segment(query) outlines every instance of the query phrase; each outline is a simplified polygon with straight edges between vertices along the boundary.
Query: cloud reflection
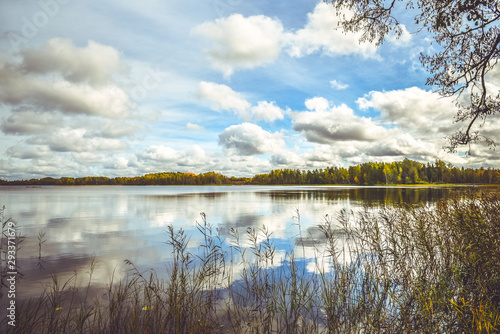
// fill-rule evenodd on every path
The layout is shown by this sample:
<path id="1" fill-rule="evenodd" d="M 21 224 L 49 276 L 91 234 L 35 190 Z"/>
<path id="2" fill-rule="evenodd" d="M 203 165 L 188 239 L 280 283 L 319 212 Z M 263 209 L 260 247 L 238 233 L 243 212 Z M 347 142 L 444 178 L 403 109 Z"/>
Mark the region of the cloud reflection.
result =
<path id="1" fill-rule="evenodd" d="M 114 273 L 115 281 L 126 277 L 128 268 L 124 262 L 125 258 L 132 261 L 141 272 L 154 268 L 164 275 L 172 258 L 171 249 L 167 244 L 167 226 L 172 226 L 177 231 L 182 228 L 189 239 L 189 251 L 195 254 L 199 253 L 203 238 L 197 229 L 197 223 L 204 224 L 200 212 L 205 212 L 207 221 L 222 237 L 224 252 L 234 261 L 229 264 L 235 273 L 239 272 L 238 256 L 235 252 L 232 230 L 239 234 L 241 247 L 251 247 L 247 231 L 255 231 L 257 246 L 267 238 L 261 230 L 265 226 L 271 243 L 276 249 L 276 258 L 271 266 L 280 266 L 291 254 L 297 259 L 304 259 L 304 264 L 310 272 L 328 268 L 327 239 L 317 227 L 327 217 L 336 217 L 341 209 L 358 211 L 368 204 L 377 207 L 402 203 L 432 203 L 451 192 L 451 188 L 355 187 L 222 187 L 46 187 L 35 189 L 15 187 L 2 187 L 0 202 L 6 204 L 8 217 L 14 217 L 19 233 L 28 236 L 17 254 L 27 279 L 22 283 L 28 294 L 47 283 L 48 273 L 57 272 L 61 279 L 67 279 L 76 272 L 83 285 L 91 258 L 96 257 L 99 263 L 94 279 L 101 283 L 108 283 Z M 332 229 L 340 251 L 348 246 L 339 225 L 332 218 Z M 41 256 L 45 270 L 41 272 L 37 266 L 39 243 L 36 236 L 41 232 L 46 232 L 41 249 Z"/>

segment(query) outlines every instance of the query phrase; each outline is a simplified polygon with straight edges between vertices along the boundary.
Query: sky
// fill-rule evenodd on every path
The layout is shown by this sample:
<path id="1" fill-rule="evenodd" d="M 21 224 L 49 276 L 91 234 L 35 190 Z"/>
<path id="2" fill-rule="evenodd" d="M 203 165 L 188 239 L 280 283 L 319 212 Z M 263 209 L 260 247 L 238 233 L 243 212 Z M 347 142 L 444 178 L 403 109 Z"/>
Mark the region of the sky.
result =
<path id="1" fill-rule="evenodd" d="M 426 163 L 439 159 L 459 167 L 500 167 L 500 153 L 481 143 L 461 148 L 453 154 L 442 148 L 448 143 L 444 138 L 465 125 L 452 122 L 456 111 L 455 100 L 435 94 L 436 87 L 425 86 L 428 75 L 419 61 L 420 52 L 429 53 L 438 47 L 426 33 L 417 33 L 408 10 L 397 13 L 406 24 L 399 40 L 390 35 L 381 46 L 359 42 L 359 35 L 343 33 L 337 26 L 339 15 L 332 6 L 320 1 L 211 0 L 207 1 L 131 1 L 20 0 L 0 2 L 0 179 L 12 180 L 48 177 L 117 176 L 136 176 L 148 173 L 174 171 L 197 173 L 213 171 L 230 176 L 249 176 L 284 168 L 307 170 L 330 166 L 345 167 L 365 162 L 391 162 L 408 158 Z M 482 133 L 499 142 L 500 117 L 491 117 L 483 124 Z M 494 68 L 488 85 L 500 86 L 500 76 Z"/>

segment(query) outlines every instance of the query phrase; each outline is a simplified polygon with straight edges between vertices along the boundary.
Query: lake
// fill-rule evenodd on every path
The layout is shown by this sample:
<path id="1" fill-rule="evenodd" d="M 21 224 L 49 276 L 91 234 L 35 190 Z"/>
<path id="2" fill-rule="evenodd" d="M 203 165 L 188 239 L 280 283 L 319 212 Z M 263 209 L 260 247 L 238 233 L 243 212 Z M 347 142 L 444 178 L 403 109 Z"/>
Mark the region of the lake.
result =
<path id="1" fill-rule="evenodd" d="M 190 239 L 189 250 L 194 253 L 198 251 L 202 236 L 197 230 L 196 224 L 202 222 L 201 212 L 205 213 L 208 222 L 218 229 L 223 238 L 229 238 L 230 228 L 236 229 L 243 235 L 248 228 L 268 227 L 278 254 L 284 255 L 292 249 L 299 234 L 297 211 L 300 215 L 301 233 L 310 235 L 316 225 L 324 221 L 326 215 L 335 217 L 343 209 L 355 212 L 366 207 L 377 208 L 405 203 L 431 206 L 439 200 L 461 189 L 461 187 L 357 187 L 335 186 L 117 186 L 47 187 L 35 188 L 4 186 L 0 188 L 0 206 L 5 205 L 4 215 L 15 223 L 18 234 L 26 237 L 17 251 L 17 262 L 23 278 L 18 282 L 17 291 L 18 298 L 39 294 L 50 280 L 50 274 L 55 273 L 63 280 L 77 273 L 78 284 L 85 286 L 92 259 L 98 261 L 91 281 L 107 285 L 110 281 L 125 278 L 132 268 L 123 261 L 130 260 L 141 272 L 153 268 L 160 274 L 166 272 L 171 258 L 171 249 L 166 243 L 168 225 L 173 226 L 175 230 L 184 229 Z M 307 257 L 309 253 L 305 251 L 298 254 Z"/>

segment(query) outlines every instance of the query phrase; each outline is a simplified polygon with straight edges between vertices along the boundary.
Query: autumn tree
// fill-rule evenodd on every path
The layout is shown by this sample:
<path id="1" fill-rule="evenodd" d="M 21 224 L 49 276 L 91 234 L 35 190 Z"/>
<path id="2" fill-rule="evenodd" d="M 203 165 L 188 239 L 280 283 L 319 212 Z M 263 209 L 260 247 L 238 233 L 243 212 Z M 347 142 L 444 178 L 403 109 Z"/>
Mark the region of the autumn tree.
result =
<path id="1" fill-rule="evenodd" d="M 340 25 L 346 32 L 362 32 L 361 41 L 370 41 L 380 45 L 388 35 L 393 34 L 398 38 L 403 32 L 402 24 L 395 13 L 405 10 L 415 14 L 413 18 L 419 32 L 427 30 L 439 46 L 433 54 L 421 54 L 420 60 L 431 75 L 426 84 L 437 87 L 439 93 L 443 96 L 456 98 L 458 108 L 455 121 L 464 123 L 464 127 L 448 137 L 449 141 L 447 148 L 454 152 L 458 146 L 468 144 L 483 139 L 490 145 L 494 145 L 493 140 L 480 135 L 479 129 L 489 116 L 498 113 L 500 109 L 500 93 L 497 88 L 488 84 L 488 76 L 497 63 L 500 55 L 500 36 L 499 32 L 500 0 L 331 0 L 340 18 Z M 352 12 L 352 16 L 344 16 L 345 10 Z"/>

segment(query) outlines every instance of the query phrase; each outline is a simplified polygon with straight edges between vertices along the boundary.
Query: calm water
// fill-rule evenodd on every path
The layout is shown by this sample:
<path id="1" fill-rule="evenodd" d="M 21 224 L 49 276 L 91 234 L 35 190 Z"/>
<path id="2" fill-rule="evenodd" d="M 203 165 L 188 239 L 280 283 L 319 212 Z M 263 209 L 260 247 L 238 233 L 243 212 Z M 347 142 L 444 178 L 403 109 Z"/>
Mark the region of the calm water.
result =
<path id="1" fill-rule="evenodd" d="M 113 276 L 115 280 L 126 277 L 131 268 L 124 263 L 125 258 L 132 261 L 140 271 L 153 268 L 160 273 L 166 271 L 172 251 L 165 243 L 167 226 L 171 225 L 176 229 L 184 229 L 190 237 L 190 251 L 196 252 L 201 241 L 201 235 L 197 232 L 196 223 L 202 221 L 199 213 L 204 212 L 209 223 L 220 229 L 222 236 L 229 237 L 229 228 L 236 228 L 243 234 L 248 227 L 261 228 L 264 224 L 271 233 L 279 255 L 291 250 L 299 231 L 294 217 L 299 209 L 302 231 L 313 231 L 315 226 L 324 220 L 325 215 L 334 216 L 342 209 L 357 211 L 367 205 L 374 207 L 404 203 L 431 205 L 438 200 L 459 189 L 455 187 L 325 187 L 297 186 L 284 187 L 246 186 L 193 187 L 189 186 L 149 187 L 136 186 L 96 187 L 47 187 L 37 188 L 15 187 L 0 187 L 0 205 L 6 205 L 5 218 L 11 217 L 16 224 L 18 234 L 26 236 L 17 254 L 17 260 L 24 278 L 18 284 L 18 296 L 25 296 L 39 293 L 47 283 L 51 273 L 56 272 L 61 279 L 68 278 L 76 272 L 82 286 L 88 277 L 91 259 L 95 258 L 98 262 L 92 281 L 108 284 Z M 41 254 L 37 237 L 38 233 L 46 233 L 42 239 Z"/>

